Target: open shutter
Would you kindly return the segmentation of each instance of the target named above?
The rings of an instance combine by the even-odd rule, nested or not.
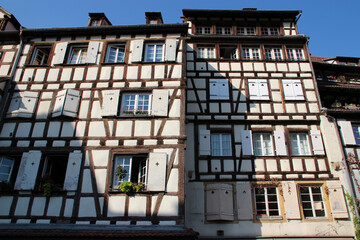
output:
[[[260,99],[259,84],[257,80],[251,79],[252,80],[248,80],[249,94],[249,98],[252,100],[256,100]]]
[[[304,100],[304,96],[302,87],[301,82],[300,80],[292,80],[293,89],[296,101],[297,100]]]
[[[238,213],[238,219],[241,220],[252,220],[253,218],[252,196],[251,191],[251,187],[250,183],[241,183],[241,182],[236,184],[237,201]]]
[[[11,101],[8,109],[7,116],[8,117],[15,117],[19,114],[18,113],[20,106],[21,102],[21,98],[20,93],[16,92],[17,93],[14,93],[11,99]]]
[[[30,118],[32,117],[35,111],[38,98],[38,93],[36,92],[25,92],[21,93],[21,95],[22,97],[19,109],[18,117]]]
[[[207,184],[205,189],[206,195],[206,219],[209,221],[216,220],[234,221],[233,196],[233,188],[231,184]]]
[[[164,153],[151,152],[150,154],[149,152],[148,170],[147,183],[147,191],[165,191],[166,179],[167,156],[167,155],[168,154]]]
[[[87,63],[92,64],[96,64],[97,57],[100,44],[100,42],[92,41],[90,41],[88,46],[87,55],[85,61]]]
[[[286,217],[288,220],[291,219],[301,219],[300,211],[299,208],[298,204],[299,202],[298,197],[296,184],[293,182],[282,182],[282,189],[284,200],[284,204],[286,213]]]
[[[41,157],[41,151],[31,151],[23,153],[21,161],[16,180],[15,184],[14,189],[19,190],[30,190],[34,189],[34,187],[40,163]]]
[[[340,130],[342,137],[344,145],[355,145],[356,143],[355,138],[353,132],[352,126],[350,121],[340,120],[337,121],[337,122],[340,128]]]
[[[63,111],[63,107],[65,102],[66,94],[67,90],[62,90],[58,92],[55,100],[54,111],[53,109],[52,117],[54,117],[61,116]]]
[[[118,112],[118,107],[120,95],[120,90],[103,90],[102,93],[102,107],[101,112],[102,116],[117,116]]]
[[[200,156],[209,155],[211,155],[210,134],[210,130],[200,130],[199,133],[199,152]]]
[[[252,131],[250,130],[243,130],[241,131],[242,145],[242,155],[244,156],[253,155],[253,150],[252,135]]]
[[[75,117],[77,116],[80,102],[80,92],[76,90],[68,89],[66,94],[65,99],[63,110],[63,115],[71,117]]]
[[[323,155],[325,154],[322,139],[321,134],[319,130],[311,130],[310,133],[312,142],[313,150],[314,154],[317,155]]]
[[[229,99],[229,91],[228,80],[226,79],[218,79],[218,92],[219,94],[217,99],[225,99],[225,100]]]
[[[165,42],[165,61],[176,61],[176,53],[177,45],[178,41],[175,39],[167,39]]]
[[[152,111],[152,115],[156,116],[167,117],[168,115],[169,94],[168,90],[156,89],[153,90]]]
[[[62,64],[64,61],[65,56],[68,43],[67,42],[64,42],[56,44],[52,65],[58,64]]]
[[[294,100],[296,99],[293,87],[292,81],[290,80],[282,80],[283,88],[285,99],[286,100]]]
[[[335,219],[348,219],[349,217],[348,210],[347,212],[347,207],[342,187],[339,183],[328,183],[329,197],[330,202],[331,206],[332,214]]]
[[[69,155],[66,173],[64,184],[64,190],[73,191],[77,190],[79,176],[82,158],[82,152],[80,151],[75,151],[69,154]]]
[[[142,40],[135,40],[131,41],[131,50],[130,59],[130,63],[134,62],[138,62],[142,61],[142,57],[143,47],[144,41]]]
[[[288,155],[286,145],[284,133],[283,131],[276,130],[278,131],[274,131],[274,135],[276,151],[276,155],[281,155],[279,156]]]
[[[263,100],[269,100],[269,93],[268,89],[267,80],[258,80],[259,91],[260,95],[260,99]]]

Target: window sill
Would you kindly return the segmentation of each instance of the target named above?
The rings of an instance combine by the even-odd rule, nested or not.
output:
[[[270,221],[283,220],[283,217],[281,216],[256,216],[256,219],[262,221]]]
[[[100,64],[103,65],[125,65],[128,63],[124,62],[113,62],[115,63],[108,62],[104,62]]]
[[[45,67],[50,67],[50,65],[48,64],[37,65],[29,64],[25,64],[24,67],[32,67],[36,68]]]

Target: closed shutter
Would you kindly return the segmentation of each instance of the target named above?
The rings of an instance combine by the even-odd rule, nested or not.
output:
[[[154,89],[152,99],[153,97],[152,104],[152,115],[156,116],[167,117],[168,115],[169,94],[168,90],[156,89]]]
[[[41,151],[31,151],[23,153],[21,161],[16,180],[14,188],[16,190],[33,190],[35,185],[37,175],[40,163],[41,157]]]
[[[246,182],[248,183],[237,183],[236,187],[237,197],[238,217],[239,220],[251,220],[254,218],[253,217],[252,196],[250,183]]]
[[[165,191],[166,179],[167,158],[167,154],[165,153],[158,153],[152,152],[150,153],[149,154],[148,168],[147,185],[147,191]]]
[[[209,221],[215,220],[232,221],[234,220],[233,196],[233,186],[229,184],[207,184],[205,189],[206,197],[206,219]]]
[[[253,80],[248,80],[249,94],[250,99],[253,100],[259,100],[260,98],[259,84],[257,80],[251,79]]]
[[[53,111],[52,116],[53,117],[61,116],[63,111],[63,107],[65,102],[66,94],[67,90],[62,90],[58,92],[55,101],[55,103]]]
[[[211,154],[210,139],[210,130],[200,130],[199,133],[199,155],[202,156],[206,156]]]
[[[321,134],[319,130],[311,130],[310,133],[312,142],[313,150],[314,154],[317,155],[323,155],[325,154],[322,139]]]
[[[167,39],[165,42],[165,61],[176,61],[176,53],[177,45],[178,41],[175,39]]]
[[[20,93],[16,92],[17,93],[14,93],[11,99],[11,101],[8,109],[7,116],[8,117],[15,117],[19,114],[18,113],[20,106],[21,102],[21,98]]]
[[[62,64],[64,61],[65,56],[68,43],[67,42],[64,42],[56,44],[52,65],[58,64]]]
[[[82,152],[80,151],[75,151],[69,154],[69,155],[67,167],[66,174],[64,182],[64,190],[73,191],[77,190],[79,176],[80,172],[82,157]]]
[[[87,63],[92,64],[96,64],[97,57],[100,44],[100,42],[92,41],[90,41],[88,46],[87,55],[85,61]]]
[[[293,87],[292,81],[290,80],[282,80],[284,94],[285,100],[294,100],[296,99]]]
[[[103,90],[102,93],[102,105],[101,112],[102,116],[117,116],[118,112],[118,107],[120,95],[120,90]]]
[[[260,97],[261,100],[269,100],[269,93],[268,89],[267,80],[258,80],[258,82]]]
[[[210,93],[209,91],[210,97],[210,99],[218,99],[216,98],[220,95],[219,93],[219,89],[217,79],[210,79],[209,82],[210,86],[209,87]]]
[[[38,98],[38,93],[36,92],[24,92],[22,93],[21,94],[22,97],[21,102],[19,107],[19,111],[18,115],[19,117],[30,118],[32,117],[36,109],[36,106]]]
[[[226,79],[210,79],[209,83],[210,85],[210,99],[219,100],[225,100],[229,99],[229,89],[228,80]]]
[[[284,133],[283,131],[276,130],[278,131],[274,131],[274,135],[276,151],[276,155],[282,156],[284,155],[288,155],[286,145]]]
[[[245,156],[253,155],[253,151],[252,136],[252,131],[250,130],[243,130],[241,131],[242,145],[242,155]]]
[[[298,203],[299,203],[298,197],[296,184],[293,182],[282,182],[282,189],[284,200],[284,204],[286,215],[287,220],[294,219],[301,219],[301,217]]]
[[[130,59],[130,63],[134,62],[138,62],[142,61],[142,57],[143,47],[144,41],[142,40],[135,40],[131,41],[131,50]]]
[[[65,99],[63,110],[63,114],[64,116],[75,117],[77,116],[80,102],[80,92],[76,90],[68,89],[66,94]]]
[[[337,121],[337,122],[340,128],[340,130],[342,137],[344,145],[355,145],[356,143],[355,138],[353,132],[352,126],[350,121],[340,120]]]
[[[300,80],[291,80],[292,82],[294,94],[296,100],[304,100],[304,96],[302,87],[301,82]]]
[[[331,206],[332,214],[335,219],[348,219],[349,215],[347,209],[346,200],[345,200],[343,191],[342,187],[340,183],[328,183],[329,197],[330,202]]]

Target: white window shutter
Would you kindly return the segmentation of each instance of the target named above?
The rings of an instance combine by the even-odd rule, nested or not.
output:
[[[287,181],[289,182],[282,182],[282,186],[284,201],[284,205],[287,219],[301,219],[301,217],[299,207],[299,202],[298,197],[296,184],[292,181]]]
[[[199,155],[202,156],[207,155],[211,155],[210,134],[210,130],[200,130],[199,133]]]
[[[117,116],[118,114],[118,109],[120,94],[120,90],[103,90],[102,93],[102,105],[101,112],[102,116]]]
[[[158,89],[154,89],[152,93],[153,94],[152,98],[152,115],[156,116],[167,117],[168,115],[169,94],[168,90]]]
[[[68,43],[66,42],[61,42],[63,43],[58,43],[55,48],[54,55],[52,63],[52,65],[58,64],[62,64],[64,61],[65,56]]]
[[[324,155],[325,153],[322,140],[321,132],[318,130],[311,130],[310,133],[312,142],[313,150],[314,154],[317,155]]]
[[[56,97],[53,111],[52,116],[53,117],[61,116],[62,114],[65,101],[67,90],[62,90],[58,92]]]
[[[92,41],[89,42],[89,43],[86,57],[85,62],[91,64],[96,64],[98,52],[100,44],[100,42]]]
[[[131,50],[130,59],[130,63],[134,62],[138,62],[142,61],[142,56],[144,40],[132,40],[131,43]]]
[[[253,150],[252,135],[252,131],[250,130],[243,130],[241,131],[242,145],[242,155],[245,156],[253,155]]]
[[[257,80],[253,79],[249,79],[248,82],[249,94],[249,98],[252,100],[256,100],[260,99],[260,97],[259,84]]]
[[[63,115],[71,117],[75,117],[77,116],[80,102],[80,91],[69,89],[68,89],[66,94],[65,99],[63,110]]]
[[[251,187],[250,183],[246,182],[242,183],[243,182],[240,182],[236,184],[237,201],[238,213],[238,219],[241,220],[253,220],[253,213],[252,200]]]
[[[176,52],[178,41],[175,39],[167,39],[165,42],[165,61],[176,61]]]
[[[210,99],[218,99],[216,98],[220,95],[219,90],[217,79],[210,79],[209,82],[209,86],[210,84],[209,88],[210,92],[209,91],[210,97]]]
[[[353,132],[352,125],[350,121],[340,120],[337,121],[337,122],[340,128],[341,136],[342,134],[343,143],[346,145],[355,145],[356,143],[355,138]]]
[[[293,87],[292,81],[290,80],[282,80],[283,89],[284,93],[285,100],[294,100],[296,99]]]
[[[229,99],[229,91],[228,80],[226,79],[218,79],[218,90],[219,92],[218,99],[223,99],[225,100]]]
[[[38,93],[36,92],[25,92],[21,93],[21,95],[22,99],[20,104],[18,116],[21,117],[27,118],[31,118],[35,112],[38,99]]]
[[[276,151],[276,155],[282,156],[287,155],[288,155],[286,145],[284,132],[279,130],[275,130],[277,131],[274,131],[274,136]]]
[[[259,80],[258,82],[260,97],[261,100],[269,100],[269,93],[268,89],[267,80]]]
[[[21,161],[16,180],[14,188],[16,190],[30,190],[34,189],[35,184],[38,171],[42,154],[41,151],[28,151],[30,152],[25,152],[23,153]]]
[[[9,106],[8,111],[6,116],[9,117],[16,117],[18,114],[21,102],[21,97],[20,93],[16,92],[17,93],[14,93],[11,99],[10,105]]]
[[[167,157],[167,153],[162,153],[153,152],[149,153],[148,169],[147,182],[147,191],[165,191],[166,179]]]
[[[205,189],[206,195],[206,219],[209,221],[215,220],[230,221],[234,221],[233,192],[233,188],[231,184],[207,184]]]
[[[332,214],[335,219],[348,219],[349,215],[347,210],[347,206],[342,187],[340,183],[328,183],[329,197],[330,202],[331,206]]]
[[[297,100],[304,100],[304,96],[301,82],[300,80],[292,80],[293,88],[294,93],[296,101]]]
[[[75,151],[70,153],[69,155],[67,167],[66,174],[64,182],[64,190],[70,191],[74,191],[77,190],[78,182],[80,171],[82,159],[82,153],[79,149],[79,151]]]

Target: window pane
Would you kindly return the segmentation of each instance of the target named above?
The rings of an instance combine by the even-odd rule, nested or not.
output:
[[[225,156],[229,156],[233,155],[231,153],[231,135],[229,134],[223,134],[221,135],[222,137],[222,144],[223,148],[222,148],[223,150],[222,155]]]
[[[212,134],[211,137],[211,144],[212,156],[221,156],[221,147],[220,138],[220,134]]]
[[[155,46],[153,45],[149,45],[151,44],[147,45],[147,49],[145,62],[146,61],[151,62],[154,60],[154,56]]]
[[[156,51],[155,62],[157,62],[162,61],[163,49],[163,45],[156,45]]]
[[[131,169],[130,170],[131,164],[131,157],[125,157],[117,156],[115,157],[114,176],[113,187],[115,187],[122,183],[124,181],[130,181],[130,177]]]

